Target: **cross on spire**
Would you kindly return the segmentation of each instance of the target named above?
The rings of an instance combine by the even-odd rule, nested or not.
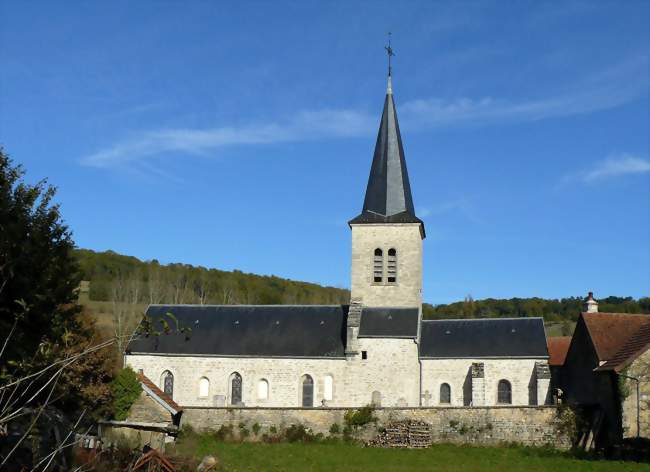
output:
[[[388,44],[385,48],[388,58],[388,75],[390,78],[392,70],[391,65],[391,57],[395,55],[395,54],[391,46],[391,39],[392,33],[388,31]]]

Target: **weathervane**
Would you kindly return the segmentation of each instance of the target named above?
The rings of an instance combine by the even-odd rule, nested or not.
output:
[[[395,55],[391,46],[391,32],[388,32],[388,46],[385,46],[385,50],[387,51],[388,59],[388,75],[390,78],[392,69],[391,68],[391,57]]]

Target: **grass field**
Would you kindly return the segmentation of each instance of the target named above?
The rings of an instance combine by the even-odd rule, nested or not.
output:
[[[261,443],[226,443],[201,435],[188,443],[180,441],[176,452],[200,458],[206,455],[213,455],[219,459],[221,467],[217,470],[231,472],[333,472],[395,471],[399,472],[430,471],[453,472],[507,472],[516,471],[535,472],[548,471],[557,472],[588,471],[601,472],[650,471],[650,465],[631,462],[617,462],[601,460],[580,460],[563,453],[529,448],[513,447],[494,448],[470,447],[447,445],[435,445],[428,449],[411,450],[367,448],[355,444],[339,442],[265,444]]]

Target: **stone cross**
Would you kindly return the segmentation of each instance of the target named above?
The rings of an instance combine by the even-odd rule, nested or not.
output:
[[[432,397],[431,393],[427,390],[425,390],[424,394],[421,395],[421,396],[424,400],[425,405],[423,406],[429,406],[429,402]]]

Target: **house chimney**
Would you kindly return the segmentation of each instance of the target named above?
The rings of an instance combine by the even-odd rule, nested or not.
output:
[[[598,311],[598,305],[597,301],[593,298],[593,292],[589,292],[586,300],[584,303],[583,307],[583,311],[587,313],[597,313]]]

